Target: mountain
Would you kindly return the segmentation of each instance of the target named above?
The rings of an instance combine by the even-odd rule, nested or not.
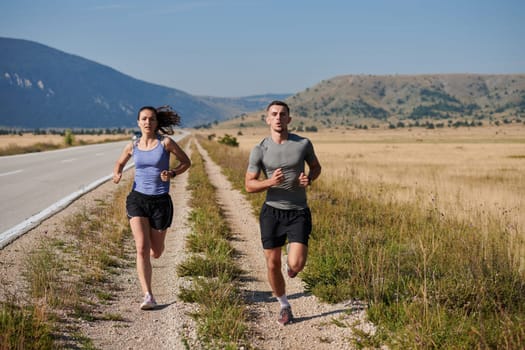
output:
[[[445,126],[465,126],[507,123],[522,123],[525,127],[525,74],[500,75],[496,74],[434,74],[427,75],[344,75],[325,80],[286,99],[291,109],[293,125],[301,130],[316,130],[320,128],[355,127],[364,127],[384,125],[391,127],[416,126],[436,127]],[[220,122],[218,128],[265,127],[265,113],[260,109],[246,115],[236,116]]]
[[[461,120],[512,120],[525,121],[525,74],[503,75],[457,74],[437,74],[435,75],[392,75],[386,76],[364,75],[351,75],[339,76],[326,80],[291,97],[288,101],[292,107],[294,115],[299,116],[311,123],[321,124],[325,126],[352,125],[363,122],[384,122],[393,123],[405,120],[412,123],[442,120],[454,121]]]
[[[259,104],[253,104],[259,97],[222,98],[198,97],[177,89],[149,83],[133,78],[107,66],[30,41],[18,39],[0,38],[0,123],[0,127],[41,128],[59,128],[68,127],[89,128],[136,127],[136,113],[141,106],[148,105],[158,106],[168,104],[181,114],[183,126],[192,126],[220,120],[253,110],[262,108],[269,102],[261,95]]]

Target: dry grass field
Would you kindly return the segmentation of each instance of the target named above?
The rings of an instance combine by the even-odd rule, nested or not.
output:
[[[363,300],[368,304],[367,315],[371,322],[378,325],[378,336],[370,338],[370,347],[379,348],[385,339],[394,348],[435,349],[458,349],[491,348],[524,349],[525,340],[523,298],[525,291],[525,239],[523,210],[525,157],[524,125],[515,124],[499,128],[360,130],[334,130],[303,134],[312,140],[323,167],[323,174],[308,191],[315,224],[311,242],[307,268],[300,276],[307,290],[323,300],[334,302],[351,299]],[[220,139],[227,133],[237,137],[241,151],[211,143],[214,155],[238,186],[242,187],[248,152],[268,131],[243,129],[240,135],[237,129],[209,130]],[[254,199],[256,209],[263,198]]]
[[[354,180],[367,186],[355,190],[396,200],[427,203],[430,209],[438,210],[444,215],[450,215],[484,224],[497,218],[513,232],[525,233],[525,126],[519,124],[502,127],[426,129],[364,130],[332,130],[315,133],[300,133],[312,140],[323,167],[322,181],[328,184],[345,179],[350,183]],[[226,133],[237,137],[241,149],[249,150],[267,134],[268,130],[264,128],[242,129],[242,135],[238,135],[236,130],[212,130],[219,138]]]
[[[0,149],[4,149],[10,145],[15,145],[20,147],[24,147],[32,145],[39,143],[46,143],[60,145],[64,143],[64,136],[56,135],[35,135],[28,133],[29,134],[17,135],[0,135]],[[128,136],[124,135],[75,135],[75,140],[79,142],[83,141],[89,143],[94,143],[101,142],[108,139],[113,140],[118,140]]]

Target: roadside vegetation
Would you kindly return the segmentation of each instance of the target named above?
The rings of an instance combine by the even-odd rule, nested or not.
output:
[[[87,145],[101,143],[114,142],[131,139],[129,134],[102,134],[98,135],[86,134],[75,134],[71,129],[66,129],[59,134],[45,135],[36,134],[34,135],[23,134],[19,135],[14,135],[6,141],[0,142],[0,156],[12,155],[30,153],[41,152],[59,149],[75,146]],[[0,139],[5,138],[10,137],[7,135],[1,135]],[[46,141],[37,141],[39,140],[48,140]]]
[[[198,311],[192,315],[197,322],[199,339],[208,346],[219,349],[237,349],[244,346],[248,346],[246,334],[247,329],[246,320],[247,315],[241,294],[238,285],[238,280],[242,272],[235,262],[236,253],[229,242],[232,234],[218,205],[215,194],[216,190],[210,182],[206,173],[203,160],[196,148],[192,143],[192,164],[189,175],[189,188],[192,192],[190,220],[193,230],[187,239],[187,249],[193,254],[185,261],[178,266],[178,276],[191,278],[191,287],[182,289],[179,296],[184,302],[199,303]]]
[[[112,291],[115,287],[111,282],[110,276],[117,273],[121,267],[128,265],[132,259],[131,252],[133,248],[129,226],[126,219],[124,205],[129,186],[120,186],[113,198],[107,200],[99,200],[93,209],[83,210],[68,217],[61,232],[52,236],[60,238],[45,238],[37,248],[27,254],[23,270],[24,290],[18,290],[16,294],[5,291],[7,297],[0,305],[0,349],[63,349],[70,348],[93,349],[92,341],[79,332],[78,322],[84,320],[118,320],[122,317],[117,314],[96,314],[96,305],[109,302],[113,297]]]
[[[299,276],[305,283],[307,290],[326,302],[337,302],[356,299],[366,303],[368,317],[378,328],[374,335],[363,334],[354,328],[357,336],[354,344],[359,347],[376,347],[385,344],[394,349],[467,349],[478,348],[523,349],[525,344],[525,270],[523,258],[525,247],[524,234],[508,223],[504,212],[500,216],[486,212],[483,224],[443,210],[437,194],[429,204],[416,195],[412,201],[399,202],[393,194],[395,188],[380,181],[365,183],[343,166],[339,176],[321,178],[308,190],[314,222],[309,258],[306,268]],[[237,188],[242,191],[249,151],[223,145],[202,138],[201,143]],[[259,210],[264,195],[248,197],[254,205],[254,213]],[[340,327],[355,327],[333,320]]]

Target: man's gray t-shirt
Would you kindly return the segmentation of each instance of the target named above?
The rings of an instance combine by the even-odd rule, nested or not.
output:
[[[249,160],[248,172],[253,173],[258,173],[262,171],[267,178],[270,178],[276,169],[282,168],[285,179],[281,184],[268,188],[266,196],[266,204],[279,209],[290,210],[295,210],[307,208],[306,192],[305,188],[299,186],[299,177],[300,173],[305,171],[305,162],[309,163],[313,162],[316,158],[313,146],[309,139],[301,137],[295,134],[289,134],[287,139],[284,143],[280,144],[275,143],[271,137],[267,137],[252,149]]]

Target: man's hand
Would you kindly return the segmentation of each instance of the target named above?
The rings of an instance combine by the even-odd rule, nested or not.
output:
[[[272,185],[277,185],[282,183],[285,179],[284,174],[282,170],[282,168],[277,168],[273,173],[271,178],[272,182]]]
[[[308,187],[306,186],[310,185],[311,180],[310,179],[307,175],[304,174],[304,172],[301,172],[298,179],[299,181],[299,186],[302,187]]]

